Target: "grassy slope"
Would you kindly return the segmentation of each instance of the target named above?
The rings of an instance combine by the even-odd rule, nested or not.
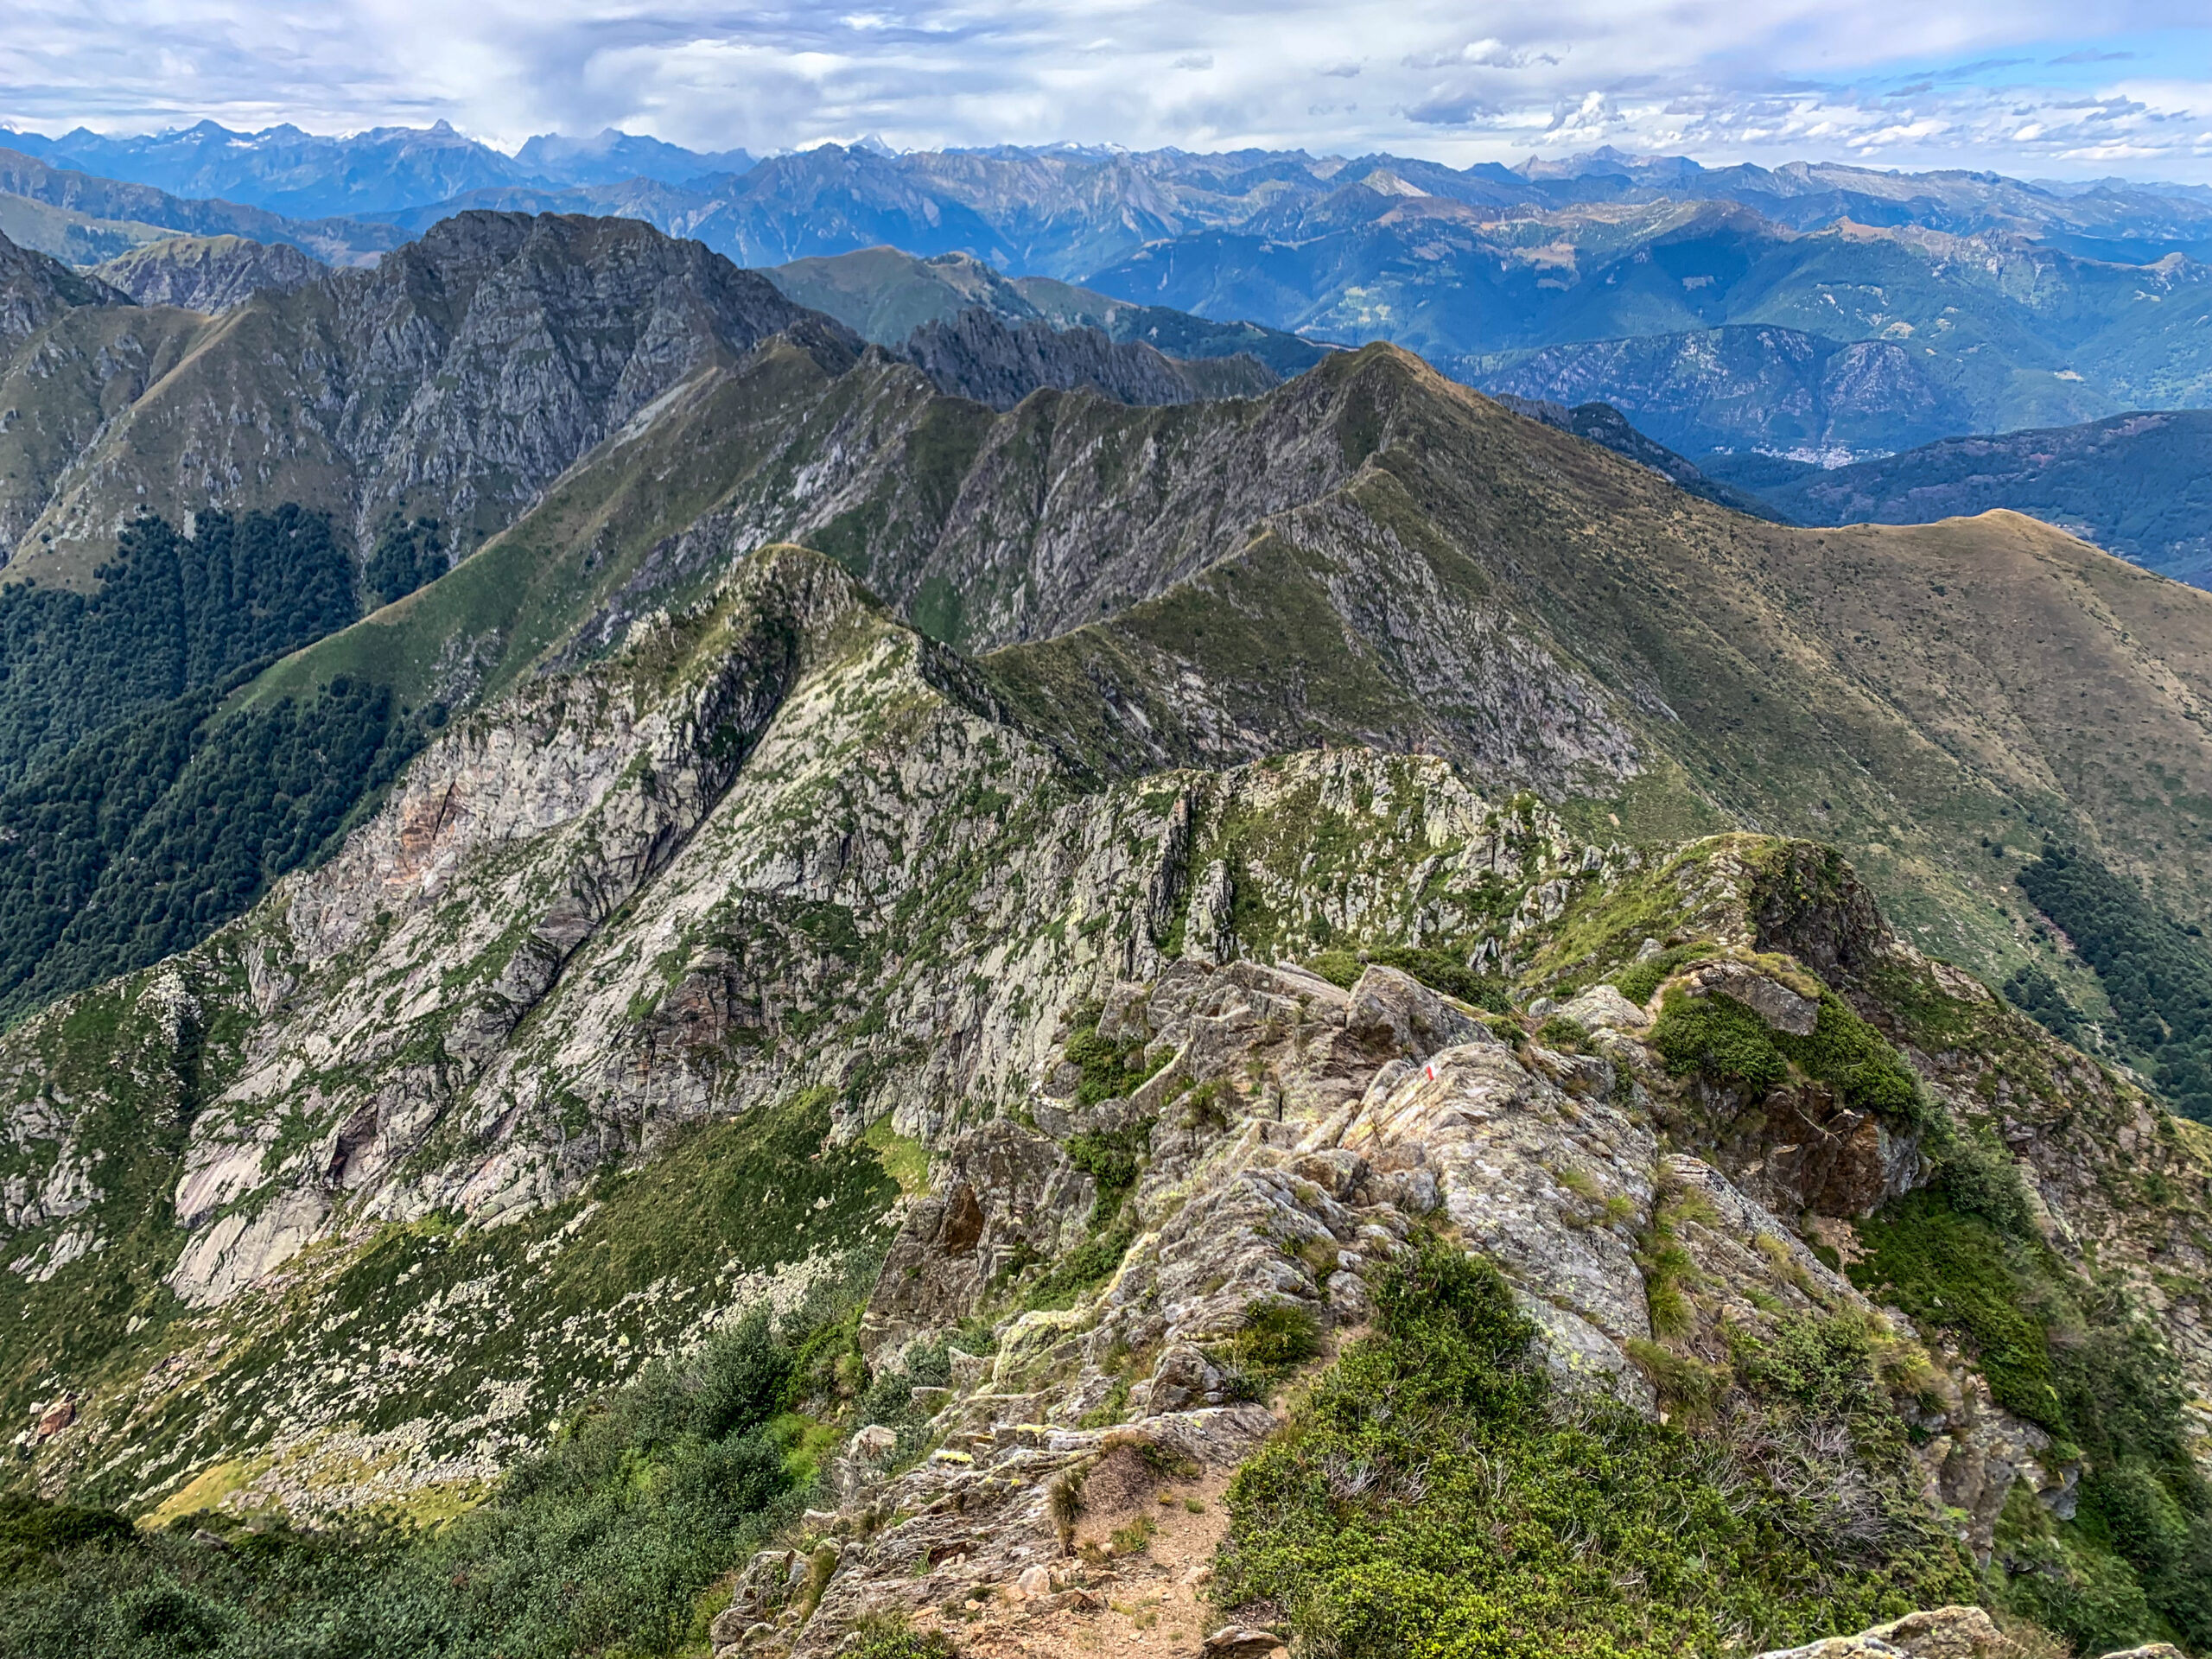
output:
[[[455,658],[474,650],[485,671],[468,683],[471,702],[495,696],[575,631],[663,539],[694,524],[773,456],[794,411],[820,401],[828,383],[818,365],[803,351],[779,340],[764,345],[740,373],[704,370],[673,394],[656,420],[632,436],[616,435],[558,480],[536,508],[441,579],[278,664],[242,695],[251,703],[298,693],[344,672],[391,684],[410,701],[447,695]]]
[[[2100,546],[2177,579],[2202,581],[2212,563],[2212,483],[2205,464],[2212,451],[2212,411],[2181,411],[2120,416],[2082,425],[1951,439],[1834,471],[1809,468],[1764,488],[1766,498],[1801,524],[1836,524],[1851,522],[1915,523],[2004,506],[2076,531]]]
[[[19,195],[0,193],[0,233],[20,246],[47,253],[73,265],[94,264],[175,234],[156,226],[136,221],[102,219]]]
[[[1691,499],[1595,448],[1514,418],[1400,355],[1372,348],[1319,372],[1364,377],[1339,406],[1347,442],[1363,420],[1378,453],[1345,496],[1371,522],[1421,556],[1445,589],[1481,594],[1534,625],[1554,651],[1643,709],[1637,728],[1662,764],[1599,809],[1634,836],[1677,833],[1721,818],[1839,841],[1929,949],[1986,965],[2014,950],[2009,867],[1987,856],[1984,839],[2032,842],[2045,830],[2094,840],[2117,864],[2154,877],[2177,912],[2201,915],[2212,872],[2211,804],[2185,787],[2212,760],[2197,715],[2211,669],[2212,598],[2152,576],[2015,514],[1916,528],[1804,531],[1748,521]],[[1084,683],[1160,683],[1183,662],[1249,688],[1255,718],[1294,664],[1327,677],[1330,718],[1308,724],[1307,734],[1449,740],[1399,682],[1375,638],[1348,637],[1327,586],[1347,575],[1289,518],[1191,584],[1058,640],[1002,652],[993,662],[1018,695],[1071,725]],[[1094,715],[1091,736],[1103,743],[1113,726]]]
[[[47,550],[35,538],[17,550],[17,539],[29,531],[58,482],[103,426],[168,373],[194,350],[207,325],[206,319],[168,307],[82,307],[59,319],[36,338],[35,349],[19,350],[0,365],[0,407],[16,416],[0,423],[0,558],[11,582],[29,576]],[[106,551],[114,549],[111,526]]]
[[[823,544],[884,587],[906,586],[882,528],[897,504],[901,566],[919,556],[933,576],[908,603],[959,639],[959,617],[1052,559],[1112,561],[1110,620],[994,658],[995,675],[1034,724],[1096,755],[1127,736],[1096,688],[1136,701],[1154,721],[1146,764],[1204,760],[1327,739],[1481,753],[1481,699],[1435,695],[1393,631],[1442,604],[1470,627],[1490,617],[1603,686],[1644,751],[1645,772],[1573,809],[1585,829],[1656,840],[1738,823],[1838,840],[1927,947],[1993,970],[2018,952],[2010,869],[1985,843],[2032,844],[2046,832],[2090,842],[2116,868],[2152,876],[2177,914],[2202,916],[2212,874],[2212,802],[2190,791],[2212,760],[2196,716],[2208,677],[2212,599],[2152,576],[2011,513],[1908,529],[1793,530],[1749,521],[1695,499],[1599,448],[1515,417],[1387,347],[1341,355],[1274,399],[1174,414],[1063,398],[1042,449],[1029,436],[1048,399],[978,427],[939,458],[946,477],[918,488],[912,441],[951,401],[887,397],[883,375],[832,383],[804,353],[772,345],[742,373],[706,373],[641,434],[588,456],[516,525],[440,582],[281,664],[244,696],[257,702],[349,672],[394,685],[409,703],[490,695],[552,652],[675,534],[721,502],[750,509],[750,524],[788,525],[798,469],[834,455],[861,421],[879,467],[820,513]],[[1203,500],[1224,453],[1194,434],[1164,445],[1163,420],[1254,430],[1295,415],[1308,445],[1334,443],[1365,469],[1325,508],[1274,515],[1236,552],[1173,586],[1203,542],[1166,546],[1120,512],[1128,500]],[[1190,665],[1229,701],[1230,729],[1196,733],[1174,677]],[[1427,597],[1356,591],[1354,543]]]
[[[877,344],[900,345],[918,328],[931,321],[950,321],[965,308],[980,306],[1014,318],[1034,315],[1033,308],[998,274],[977,262],[938,264],[886,246],[835,256],[804,258],[762,271],[794,302],[826,313]]]
[[[328,295],[322,289],[311,289],[238,308],[212,321],[192,314],[155,308],[152,314],[190,320],[185,346],[143,382],[129,420],[113,423],[72,461],[72,486],[55,493],[10,565],[11,575],[41,584],[84,587],[113,550],[116,504],[102,486],[112,480],[142,480],[158,497],[149,504],[173,517],[207,499],[195,475],[208,466],[238,465],[255,474],[259,499],[272,506],[287,501],[346,520],[352,506],[353,467],[305,411],[331,400]]]

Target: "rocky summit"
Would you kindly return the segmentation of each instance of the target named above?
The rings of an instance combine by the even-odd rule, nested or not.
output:
[[[0,267],[10,579],[0,602],[0,1406],[13,1413],[0,1653],[857,1656],[1524,1654],[1951,1659],[2212,1649],[2212,827],[2202,817],[2212,601],[2012,512],[1920,525],[1788,527],[1578,436],[1585,410],[1515,413],[1385,345],[1279,368],[1240,347],[1182,357],[1034,290],[940,312],[887,344],[641,223],[479,213],[448,221],[367,271],[306,270],[229,245],[156,245],[94,281],[29,252]]]

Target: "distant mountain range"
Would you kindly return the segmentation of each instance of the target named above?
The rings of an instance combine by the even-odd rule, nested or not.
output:
[[[1795,522],[1815,526],[1853,523],[1914,524],[2005,508],[2036,517],[2159,573],[2199,586],[2212,586],[2212,411],[2137,412],[2070,427],[1948,438],[1893,455],[1834,469],[1760,454],[1703,456],[1697,463],[1702,473],[1754,493]]]
[[[19,244],[77,264],[90,265],[175,235],[243,237],[262,244],[291,245],[334,265],[369,264],[408,240],[405,233],[386,225],[347,219],[296,219],[253,206],[173,195],[153,187],[76,171],[17,150],[0,147],[0,231]]]
[[[640,175],[679,182],[704,175],[743,171],[753,160],[744,150],[697,153],[652,138],[609,130],[582,139],[545,135],[532,138],[512,157],[461,135],[442,120],[426,129],[379,128],[341,137],[313,134],[288,124],[244,133],[205,120],[188,128],[149,135],[109,137],[79,128],[56,138],[0,128],[0,143],[60,167],[194,198],[215,198],[292,217],[315,218],[399,212],[483,189],[525,185],[567,186],[613,183]]]
[[[2212,404],[2212,190],[2190,186],[2024,181],[1983,173],[1897,174],[1833,164],[1720,168],[1610,152],[1514,168],[1255,150],[1215,155],[1064,146],[897,154],[871,142],[772,156],[695,150],[609,130],[588,140],[539,136],[510,156],[441,125],[326,137],[284,126],[250,134],[208,124],[145,137],[1,136],[0,232],[143,301],[210,312],[307,276],[278,247],[338,265],[368,264],[458,212],[478,209],[635,219],[766,272],[779,290],[880,345],[903,351],[919,328],[965,336],[954,379],[996,404],[1012,385],[1095,384],[1142,400],[1194,394],[1192,376],[1121,351],[1046,342],[1037,329],[1097,328],[1107,343],[1198,364],[1248,356],[1277,379],[1303,372],[1329,350],[1382,337],[1522,407],[1614,410],[1584,434],[1629,454],[1648,442],[1685,488],[1749,491],[1798,519],[1931,517],[1934,503],[2002,505],[2052,518],[2150,567],[2202,578],[2184,463],[2149,449],[2194,428],[2140,426],[2124,414]],[[1960,447],[1962,434],[2080,429],[2079,441]],[[1214,394],[1264,384],[1227,368],[1199,375]],[[1005,327],[961,321],[979,308]]]
[[[2017,181],[1986,172],[1903,174],[1828,162],[1709,168],[1688,157],[1642,157],[1608,149],[1567,159],[1459,168],[1389,155],[1351,158],[1257,149],[1217,154],[1063,145],[899,154],[872,141],[848,148],[832,144],[770,158],[762,182],[770,196],[849,169],[858,215],[929,201],[950,237],[972,230],[971,213],[1001,236],[1027,241],[1039,226],[1120,226],[1104,239],[1124,252],[1160,236],[1229,227],[1266,234],[1343,214],[1349,188],[1402,201],[1427,198],[1497,208],[1719,201],[1738,203],[1775,224],[1802,232],[1842,224],[2030,236],[2077,254],[2143,264],[2174,251],[2201,258],[2212,250],[2212,189],[2190,185]],[[312,134],[289,124],[249,132],[205,122],[159,134],[111,137],[80,128],[57,137],[0,127],[0,143],[61,167],[191,197],[214,198],[299,217],[409,213],[489,188],[607,187],[639,180],[715,189],[757,164],[746,150],[700,151],[610,129],[585,139],[541,134],[510,156],[438,122],[428,128],[384,127],[342,137]],[[927,254],[965,246],[869,236]]]

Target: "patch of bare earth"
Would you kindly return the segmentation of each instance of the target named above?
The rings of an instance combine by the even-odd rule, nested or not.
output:
[[[1224,1618],[1207,1599],[1212,1559],[1228,1529],[1224,1497],[1230,1475],[1220,1470],[1186,1479],[1153,1471],[1132,1449],[1122,1448],[1103,1459],[1086,1481],[1073,1552],[1052,1566],[1051,1591],[1027,1597],[1012,1586],[984,1602],[971,1602],[960,1618],[933,1612],[917,1621],[918,1628],[944,1628],[967,1659],[1046,1659],[1049,1656],[1099,1655],[1133,1659],[1191,1659]]]

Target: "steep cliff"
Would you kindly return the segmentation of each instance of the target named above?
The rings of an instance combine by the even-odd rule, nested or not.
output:
[[[314,280],[322,268],[319,262],[288,244],[264,245],[234,236],[168,238],[102,263],[93,275],[143,305],[165,305],[212,315],[227,310],[265,289],[290,290]]]
[[[11,511],[30,517],[10,566],[20,579],[82,583],[130,514],[149,509],[173,521],[211,506],[292,504],[329,512],[366,544],[390,512],[433,512],[472,543],[506,524],[579,456],[702,365],[743,353],[768,334],[796,327],[817,328],[822,350],[849,354],[850,337],[798,310],[767,284],[698,248],[625,221],[470,214],[450,219],[370,270],[332,271],[287,291],[265,291],[197,330],[173,372],[150,383],[56,473],[9,484]],[[56,345],[74,362],[89,354],[74,333]]]

